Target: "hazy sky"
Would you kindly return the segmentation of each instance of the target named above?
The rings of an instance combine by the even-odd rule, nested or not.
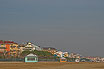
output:
[[[30,41],[35,43],[36,44],[41,46],[42,47],[47,46],[54,47],[60,50],[71,52],[79,53],[83,55],[90,56],[90,55],[95,56],[104,56],[104,0],[0,0],[0,40],[14,40],[20,43],[21,42]]]

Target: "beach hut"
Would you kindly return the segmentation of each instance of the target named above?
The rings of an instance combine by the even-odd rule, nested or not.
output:
[[[67,62],[67,59],[63,57],[61,57],[60,60],[60,62]]]
[[[37,55],[31,54],[27,55],[25,58],[25,62],[38,62],[38,58]]]

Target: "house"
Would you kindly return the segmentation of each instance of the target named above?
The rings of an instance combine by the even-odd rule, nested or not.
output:
[[[39,46],[32,44],[34,43],[29,42],[25,45],[26,46],[22,48],[24,52],[25,51],[27,50],[30,51],[39,50],[40,52],[41,48]]]
[[[43,46],[42,51],[47,51],[53,54],[55,54],[57,51],[57,49],[50,47],[44,47]]]
[[[54,54],[58,56],[56,57],[63,57],[63,52],[62,51],[58,51]]]
[[[79,58],[80,60],[81,56],[82,55],[74,53],[70,53],[69,58]]]
[[[25,62],[38,62],[38,58],[37,55],[31,54],[27,55],[25,58]]]
[[[36,49],[32,46],[32,43],[28,42],[30,43],[27,43],[23,50],[27,51],[26,50],[32,51]]]
[[[42,50],[40,46],[34,45],[35,49],[35,50],[40,51]]]
[[[69,53],[67,52],[63,52],[63,57],[69,57]]]
[[[59,51],[55,53],[58,57],[69,57],[69,53],[67,52],[65,52]]]
[[[104,58],[101,58],[101,61],[104,62]]]

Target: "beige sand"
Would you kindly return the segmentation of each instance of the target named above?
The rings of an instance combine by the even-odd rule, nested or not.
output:
[[[66,62],[66,63],[52,62],[45,62],[31,63],[26,63],[20,62],[22,63],[17,62],[13,63],[15,62],[0,62],[0,69],[104,69],[104,63],[72,63]]]

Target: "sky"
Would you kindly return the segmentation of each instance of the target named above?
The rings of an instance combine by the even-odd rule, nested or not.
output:
[[[13,40],[19,43],[30,41],[31,42],[42,47],[54,47],[58,49],[58,50],[67,51],[70,53],[72,52],[81,54],[85,56],[100,56],[104,57],[104,15],[104,0],[0,0],[0,40]]]

